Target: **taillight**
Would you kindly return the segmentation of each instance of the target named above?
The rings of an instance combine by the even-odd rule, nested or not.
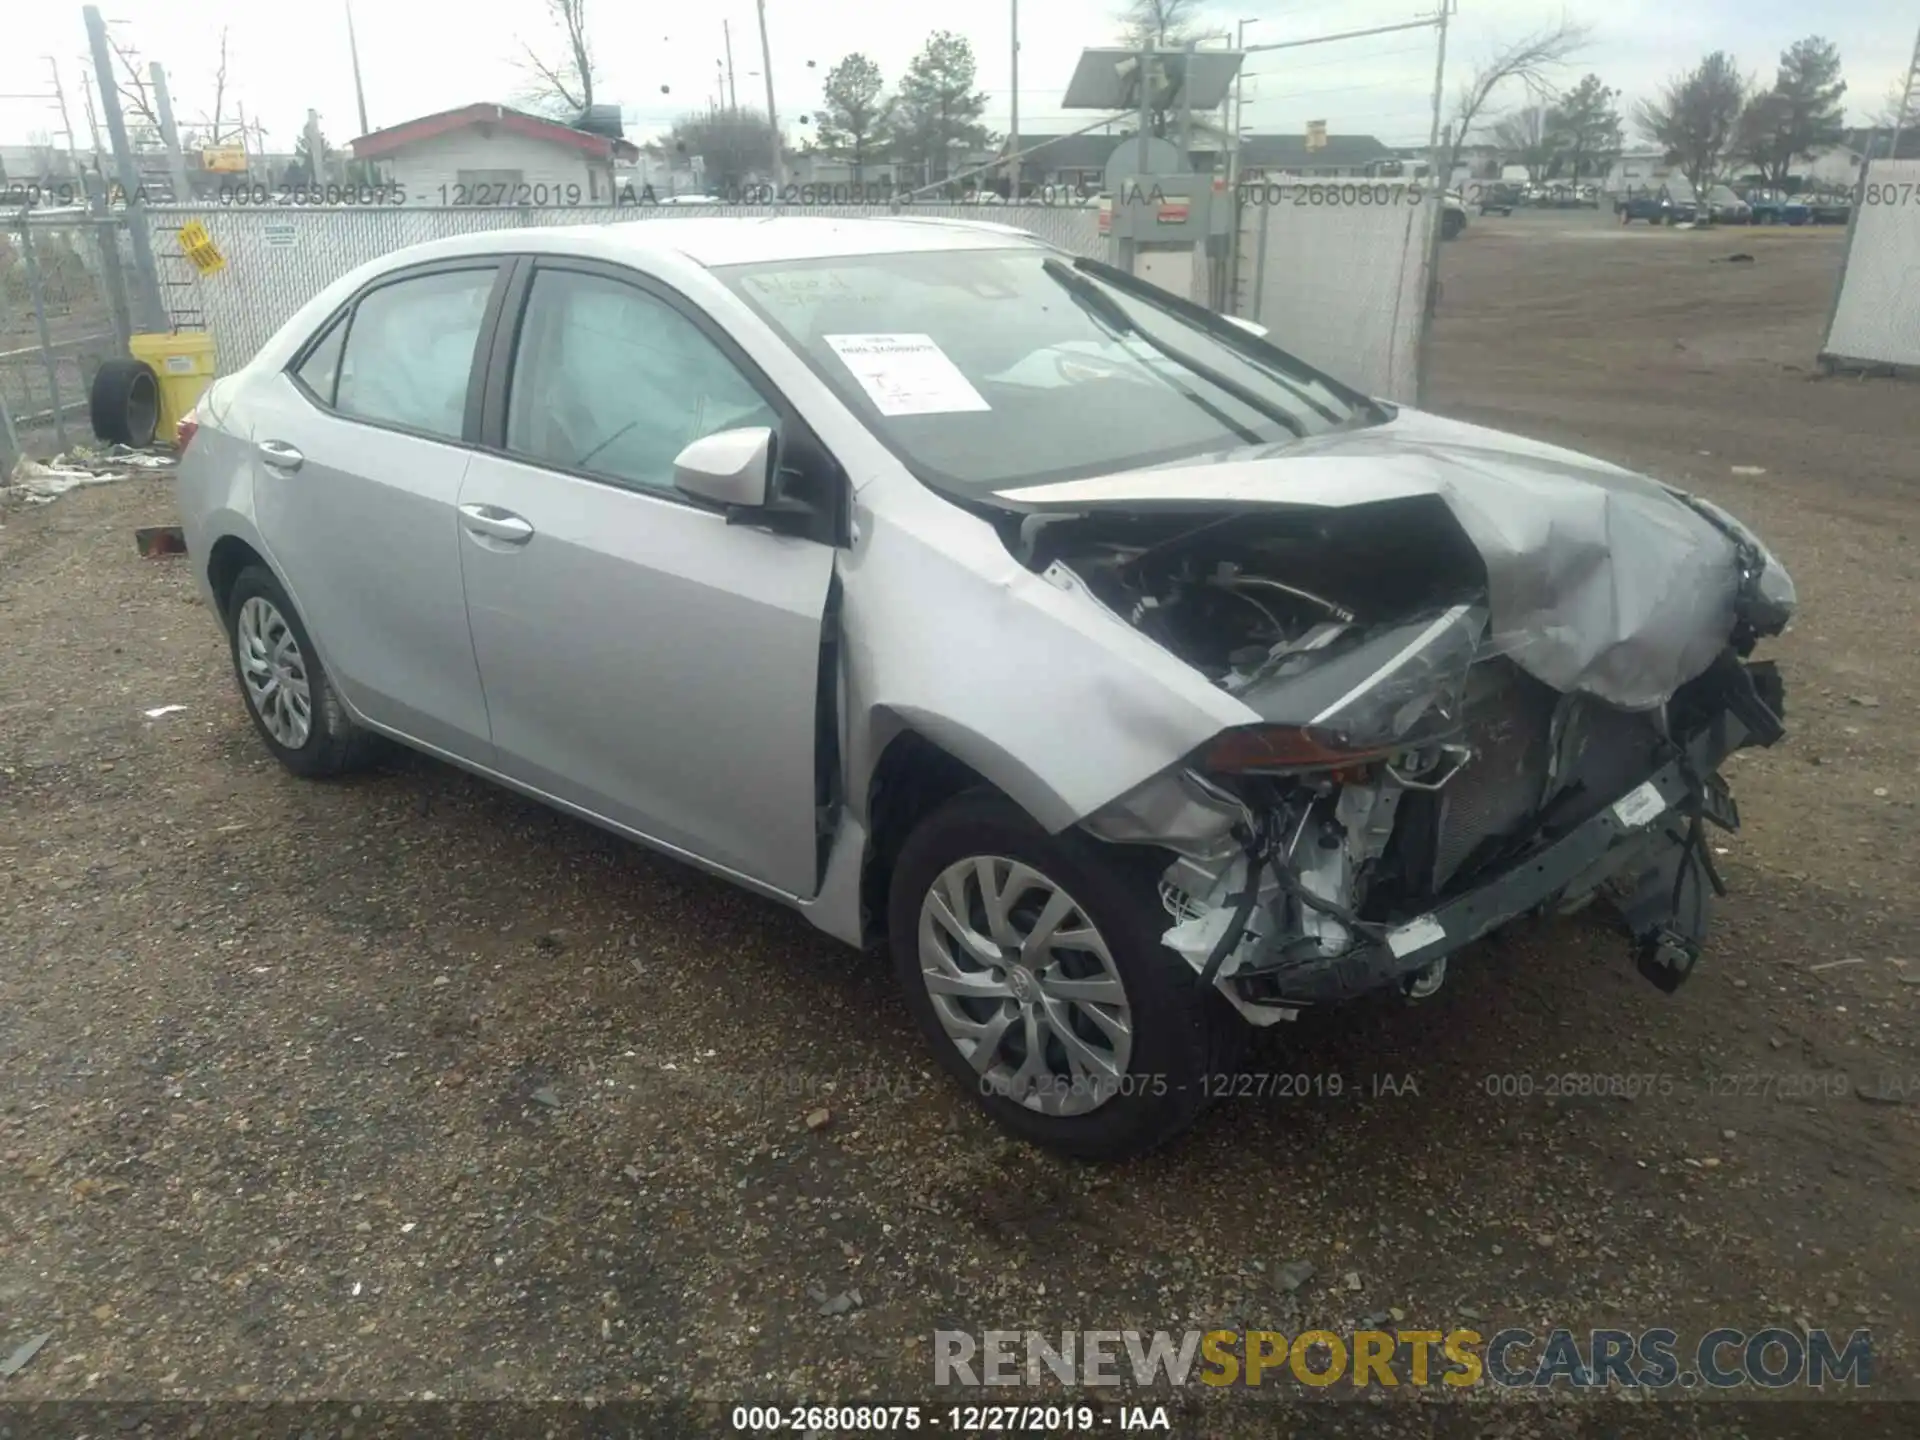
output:
[[[180,418],[176,427],[176,447],[183,455],[200,427],[196,412],[191,410]]]

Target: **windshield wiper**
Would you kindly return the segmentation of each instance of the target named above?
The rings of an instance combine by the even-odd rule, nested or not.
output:
[[[1306,432],[1299,418],[1263,399],[1256,392],[1148,333],[1101,287],[1057,258],[1043,260],[1042,270],[1065,289],[1081,308],[1119,335],[1138,339],[1167,359],[1207,381],[1248,408],[1284,427],[1297,438],[1303,438]],[[1189,388],[1176,387],[1249,444],[1263,443],[1261,435],[1237,424]]]
[[[1226,345],[1242,344],[1250,337],[1211,311],[1163,291],[1118,268],[1095,260],[1081,258],[1074,260],[1072,268],[1077,275],[1094,275],[1105,284],[1198,325]],[[1261,369],[1331,424],[1338,425],[1348,419],[1314,399],[1300,382],[1263,364]],[[1347,402],[1351,411],[1360,414],[1373,407],[1369,398],[1331,382],[1325,377],[1315,376]]]

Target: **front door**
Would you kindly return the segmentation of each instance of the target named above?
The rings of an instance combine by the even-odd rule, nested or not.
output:
[[[615,274],[542,261],[532,269],[505,385],[499,451],[476,453],[459,493],[467,610],[502,772],[674,848],[795,897],[817,890],[816,731],[819,719],[821,633],[835,558],[830,545],[740,526],[673,489],[673,459],[691,439],[735,427],[782,427],[781,413],[709,324],[672,297]]]
[[[487,303],[501,267],[470,260],[452,268],[402,275],[367,292],[289,370],[263,379],[254,406],[254,501],[260,534],[340,693],[365,718],[458,756],[486,764],[491,759],[486,712],[464,607],[455,504],[472,452],[464,442],[470,385]]]

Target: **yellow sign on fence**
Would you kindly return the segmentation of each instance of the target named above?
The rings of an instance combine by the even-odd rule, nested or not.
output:
[[[210,274],[224,267],[226,262],[214,243],[204,225],[198,221],[190,221],[179,229],[177,236],[182,252],[201,275]]]
[[[219,173],[245,173],[248,168],[248,157],[246,149],[241,146],[218,146],[203,148],[201,152],[202,167],[205,171]]]

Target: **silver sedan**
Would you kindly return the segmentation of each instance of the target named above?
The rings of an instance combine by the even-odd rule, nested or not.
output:
[[[1760,541],[1721,509],[1606,463],[1375,400],[1298,360],[1262,332],[1003,226],[950,220],[687,219],[463,236],[390,254],[316,295],[243,369],[214,383],[184,427],[179,494],[197,578],[227,630],[240,690],[264,744],[294,773],[324,778],[368,763],[394,741],[442,758],[786,903],[849,945],[887,945],[914,1017],[948,1070],[1019,1135],[1081,1155],[1116,1156],[1165,1140],[1197,1116],[1251,1030],[1369,991],[1430,996],[1463,946],[1516,916],[1604,901],[1647,978],[1672,990],[1699,961],[1715,877],[1701,826],[1738,821],[1718,767],[1731,750],[1780,736],[1781,684],[1750,652],[1792,614],[1793,586]]]

